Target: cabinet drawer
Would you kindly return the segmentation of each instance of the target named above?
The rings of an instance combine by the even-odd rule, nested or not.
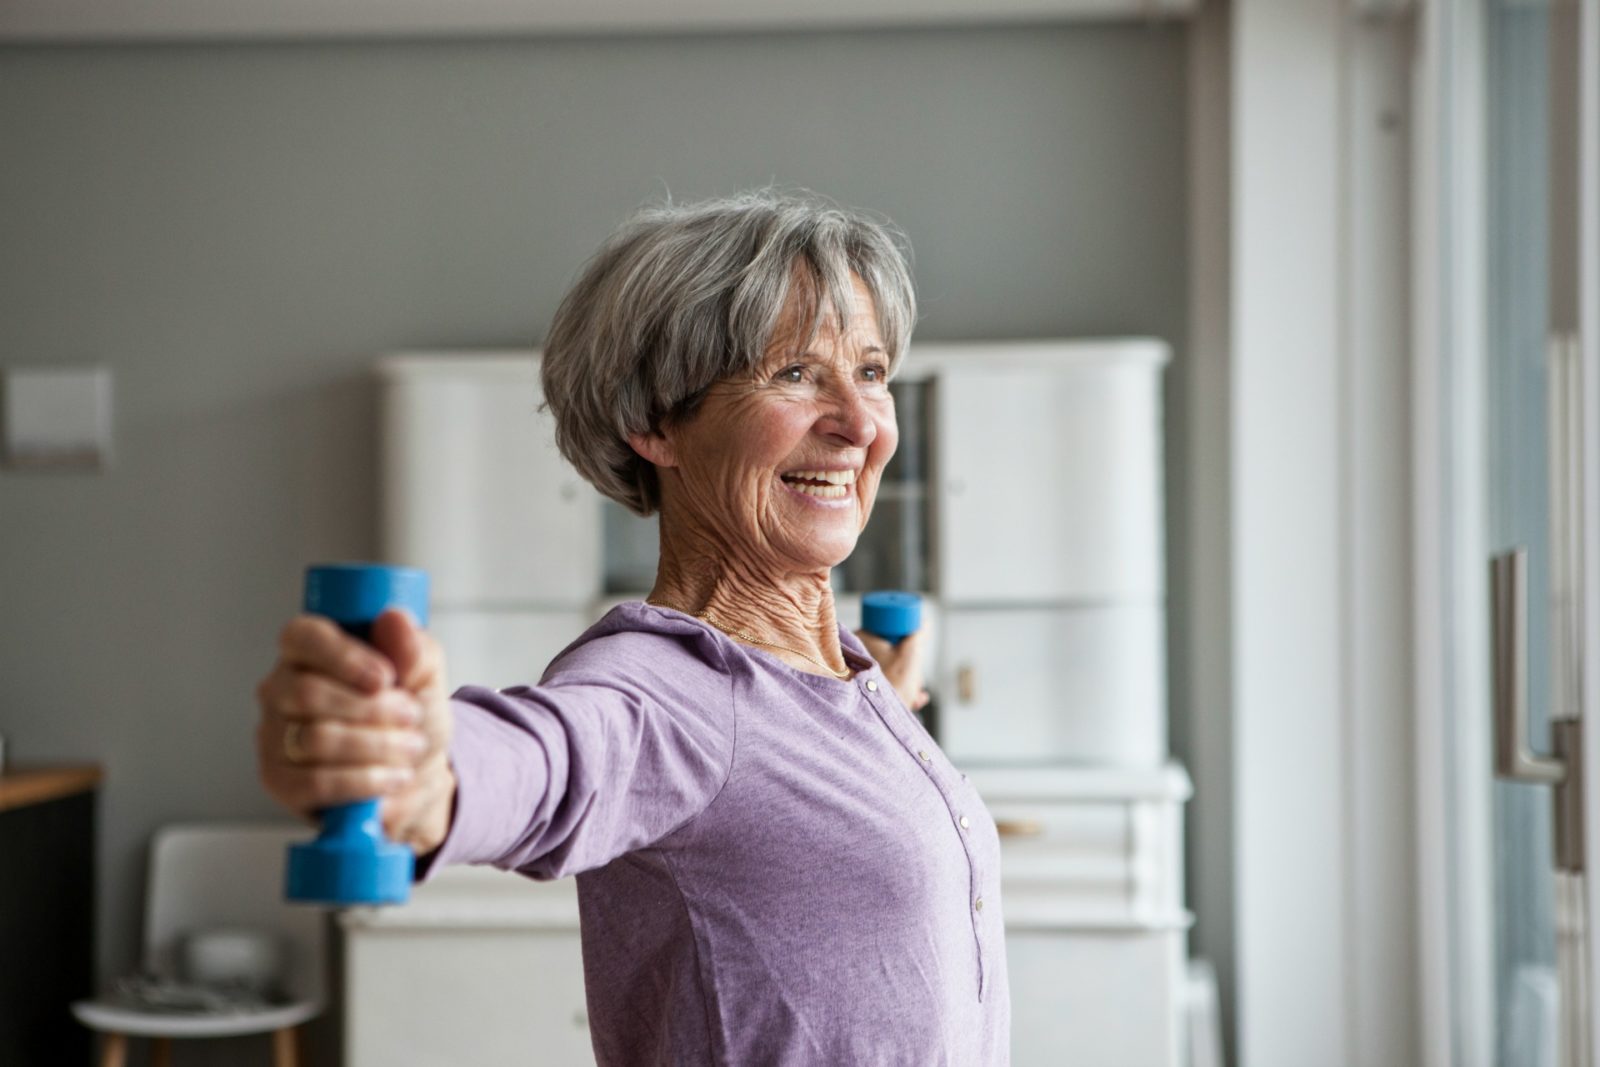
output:
[[[1186,927],[1190,920],[1183,903],[1182,806],[1190,791],[1186,776],[1174,768],[1140,772],[1116,772],[1104,769],[985,767],[969,773],[1000,831],[1002,886],[1008,930],[1020,924],[1051,928],[1080,926],[1097,929],[1165,929]]]

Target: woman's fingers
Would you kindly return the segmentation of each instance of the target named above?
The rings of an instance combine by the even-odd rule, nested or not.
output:
[[[452,730],[443,651],[404,611],[389,610],[374,623],[371,646],[345,633],[329,619],[305,614],[290,621],[281,632],[279,661],[256,688],[261,711],[257,732],[259,774],[269,794],[286,807],[305,816],[328,807],[376,797],[383,800],[384,821],[400,831],[392,836],[422,852],[434,849],[447,833],[452,815],[455,781],[447,756]]]
[[[280,731],[279,758],[284,762],[303,767],[322,765],[347,767],[377,765],[411,768],[426,755],[430,746],[427,736],[418,728],[391,728],[354,725],[328,720],[287,720]]]
[[[329,807],[396,793],[407,789],[417,777],[415,769],[408,766],[371,765],[363,766],[294,765],[272,761],[264,755],[262,779],[270,794],[281,803],[292,810],[307,814]],[[260,742],[264,750],[273,743],[264,736]]]
[[[416,725],[422,718],[422,705],[415,695],[404,689],[388,688],[375,692],[356,689],[323,674],[281,664],[260,684],[258,695],[264,717],[299,720],[334,719],[346,722],[396,726]]]
[[[305,614],[293,618],[279,634],[280,663],[327,676],[355,689],[370,692],[392,685],[394,680],[394,667],[384,655],[366,643],[346,633],[331,620],[320,616]]]
[[[398,609],[390,609],[381,614],[374,623],[372,634],[375,647],[392,662],[398,674],[398,684],[403,692],[414,694],[419,706],[422,725],[431,739],[435,750],[447,750],[452,734],[452,720],[449,708],[449,690],[444,652],[436,639],[418,626],[409,613]]]

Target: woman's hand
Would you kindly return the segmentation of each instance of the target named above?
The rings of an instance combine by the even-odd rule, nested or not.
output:
[[[328,618],[301,614],[282,629],[278,662],[256,690],[261,711],[257,732],[259,774],[269,794],[294,813],[308,819],[324,808],[378,796],[384,829],[389,838],[425,855],[438,847],[449,829],[456,783],[447,757],[452,728],[443,652],[437,643],[404,611],[391,609],[374,621],[371,645],[347,634]]]
[[[893,645],[881,638],[864,630],[856,631],[856,636],[862,641],[870,655],[878,662],[886,677],[907,707],[913,711],[920,711],[931,699],[925,687],[924,658],[926,629],[919,629]]]

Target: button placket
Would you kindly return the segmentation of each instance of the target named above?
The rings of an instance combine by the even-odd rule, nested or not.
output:
[[[930,782],[938,792],[950,816],[959,826],[957,838],[967,862],[969,875],[969,914],[977,956],[978,978],[978,998],[981,1003],[986,987],[986,956],[982,925],[983,899],[981,893],[984,877],[966,832],[970,827],[970,819],[957,811],[958,800],[953,794],[953,783],[946,781],[941,769],[934,764],[932,752],[921,744],[914,731],[908,730],[902,716],[895,714],[896,708],[884,708],[876,681],[869,678],[863,683],[864,697],[896,740],[919,760]],[[960,781],[965,783],[968,776],[960,774]]]

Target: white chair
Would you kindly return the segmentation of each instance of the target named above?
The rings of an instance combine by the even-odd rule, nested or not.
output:
[[[322,1011],[325,991],[323,936],[325,916],[320,909],[287,903],[284,897],[284,868],[288,843],[310,838],[309,829],[291,824],[212,823],[169,826],[160,830],[152,843],[143,946],[145,971],[162,978],[177,978],[178,952],[187,933],[208,928],[247,927],[276,931],[288,947],[283,985],[290,1002],[265,1008],[217,1014],[140,1010],[106,997],[74,1003],[72,1010],[81,1023],[106,1035],[100,1067],[124,1067],[128,1036],[153,1038],[152,1064],[165,1067],[170,1063],[171,1039],[220,1037],[273,1033],[274,1067],[297,1067],[299,1026]]]

